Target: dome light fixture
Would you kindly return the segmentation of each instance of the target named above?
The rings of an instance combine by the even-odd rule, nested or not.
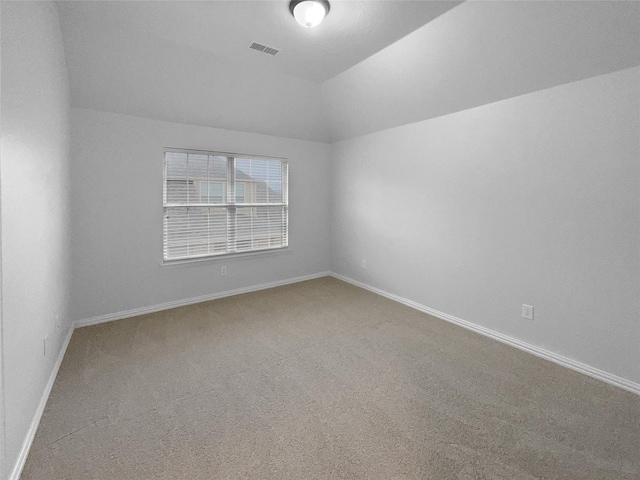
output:
[[[292,0],[290,3],[289,8],[296,21],[301,25],[307,28],[311,28],[316,26],[321,23],[325,16],[329,13],[330,5],[328,0]]]

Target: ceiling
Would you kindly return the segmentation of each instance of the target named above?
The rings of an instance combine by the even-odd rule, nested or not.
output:
[[[326,106],[326,117],[331,129],[333,141],[353,137],[456,112],[568,83],[640,65],[640,2],[608,1],[468,1],[322,84],[322,96]]]
[[[288,9],[288,0],[232,1],[61,1],[57,3],[69,79],[71,106],[166,121],[321,142],[331,142],[458,111],[640,64],[638,20],[640,16],[640,2],[479,1],[331,0],[331,12],[320,26],[308,30],[297,24]],[[248,48],[253,41],[281,50],[274,57]]]
[[[441,15],[462,2],[454,1],[424,1],[394,0],[362,1],[332,0],[330,13],[320,25],[312,29],[305,29],[295,22],[288,8],[289,0],[235,1],[64,1],[58,4],[65,37],[95,35],[126,35],[133,41],[168,43],[221,57],[269,72],[289,75],[321,83],[356,64]],[[281,50],[274,57],[248,48],[253,41]]]

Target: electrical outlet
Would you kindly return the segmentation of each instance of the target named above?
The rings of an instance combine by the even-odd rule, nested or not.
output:
[[[362,268],[365,269],[367,268],[366,261],[367,260],[362,260]]]
[[[534,308],[534,307],[529,305],[523,304],[522,307],[522,317],[526,319],[533,320]]]
[[[56,331],[60,329],[60,316],[61,315],[57,314],[55,320]]]
[[[227,275],[227,268],[226,266],[222,266],[221,269],[221,275],[223,276]]]

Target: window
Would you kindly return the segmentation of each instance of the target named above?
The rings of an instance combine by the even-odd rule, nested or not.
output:
[[[165,149],[163,201],[164,215],[163,244],[163,257],[165,261],[207,257],[280,248],[288,246],[288,165],[286,160],[225,153],[170,149]]]
[[[200,181],[200,203],[216,203],[218,204],[223,203],[224,193],[224,183],[220,182],[216,182]]]
[[[245,203],[245,184],[243,183],[236,182],[236,203]]]

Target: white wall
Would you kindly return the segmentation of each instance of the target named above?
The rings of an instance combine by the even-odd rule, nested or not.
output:
[[[2,43],[1,146],[2,242],[2,314],[4,341],[2,350],[5,376],[5,431],[6,449],[4,479],[17,461],[63,341],[70,325],[69,306],[69,215],[67,207],[69,191],[68,136],[69,90],[57,10],[52,3],[26,2],[2,2],[1,37]],[[43,338],[49,336],[47,357],[43,353]],[[56,317],[61,327],[56,329]]]
[[[323,84],[322,88],[332,139],[341,140],[459,111],[566,83],[640,65],[640,2],[493,1],[467,1]]]
[[[640,325],[638,320],[640,281],[640,194],[639,95],[640,69],[633,68],[337,143],[333,147],[332,271],[354,279],[635,382],[640,382]],[[523,302],[535,306],[535,321],[521,319],[520,309]],[[359,265],[363,258],[368,262],[366,271]]]
[[[325,144],[145,119],[137,117],[73,108],[72,113],[72,202],[74,319],[78,320],[271,282],[327,271],[329,254],[329,146]],[[207,263],[162,267],[162,192],[164,147],[173,147],[223,151],[285,157],[289,158],[290,254],[220,259]],[[228,276],[219,275],[222,264],[228,267]]]

